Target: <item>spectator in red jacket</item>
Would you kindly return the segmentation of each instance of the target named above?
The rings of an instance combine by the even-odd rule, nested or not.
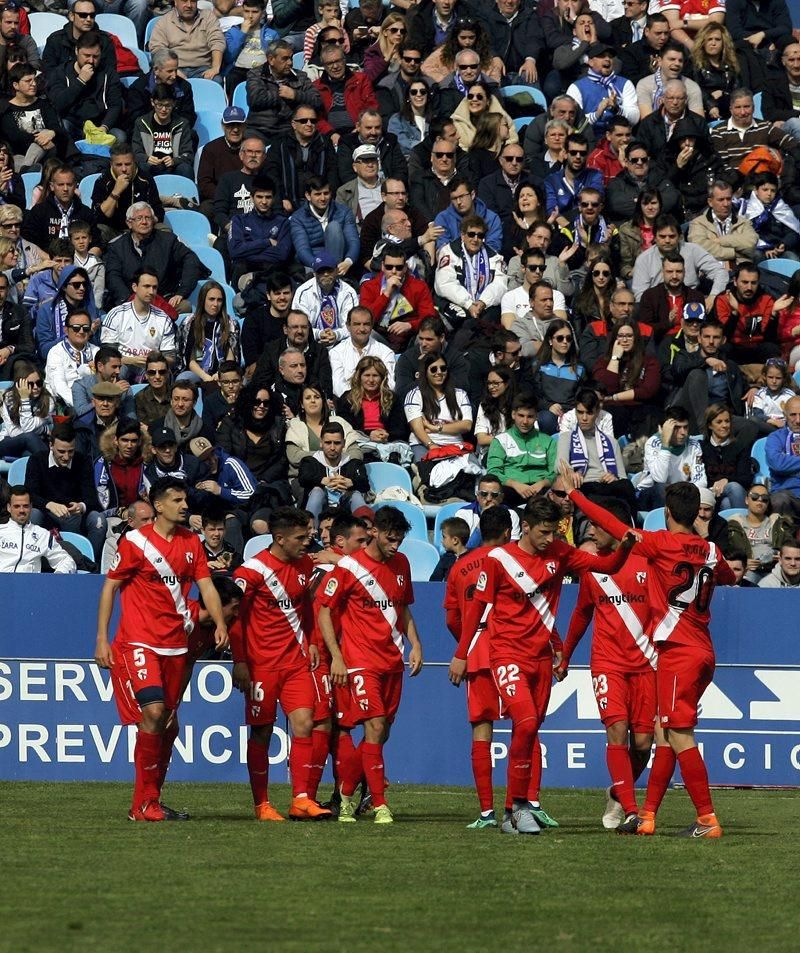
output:
[[[341,46],[329,45],[322,48],[321,63],[325,71],[313,84],[320,94],[322,105],[318,129],[321,134],[329,135],[335,147],[341,135],[352,132],[361,112],[366,109],[378,110],[378,101],[370,79],[365,73],[351,70],[346,64],[345,55]]]
[[[430,290],[425,282],[409,274],[404,251],[389,247],[384,251],[381,261],[381,274],[361,285],[360,304],[369,309],[375,319],[375,331],[383,336],[396,352],[401,352],[424,318],[436,316],[436,312]]]
[[[604,138],[599,141],[596,147],[590,154],[586,164],[588,168],[595,169],[603,175],[603,185],[607,188],[611,179],[622,173],[623,167],[621,159],[632,137],[632,127],[630,122],[624,115],[617,115],[610,122]]]
[[[777,323],[776,312],[784,307],[784,302],[778,307],[774,298],[762,291],[759,284],[759,269],[753,262],[742,262],[735,269],[731,290],[717,295],[714,304],[714,312],[722,324],[729,347],[729,358],[739,364],[763,364],[769,357],[779,357],[781,352],[777,339]]]

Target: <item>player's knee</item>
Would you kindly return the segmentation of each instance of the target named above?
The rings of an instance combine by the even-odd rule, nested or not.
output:
[[[254,534],[261,535],[268,533],[268,523],[262,519],[254,519],[251,523],[251,529]]]
[[[613,745],[624,745],[628,743],[629,724],[623,720],[608,726],[606,730],[608,742]]]
[[[305,738],[310,737],[313,726],[312,716],[310,711],[303,709],[291,713],[289,719],[293,735],[296,737]]]
[[[145,706],[142,710],[142,717],[141,726],[143,730],[149,733],[153,733],[163,731],[169,713],[165,708],[163,702],[154,702]]]
[[[252,726],[251,729],[250,737],[253,742],[263,745],[268,745],[272,734],[272,725],[259,725],[257,726]]]

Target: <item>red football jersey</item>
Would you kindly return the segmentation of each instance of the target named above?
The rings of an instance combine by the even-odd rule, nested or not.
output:
[[[632,552],[647,559],[651,567],[648,577],[648,588],[651,606],[650,636],[656,644],[667,641],[713,650],[709,629],[711,600],[716,583],[731,585],[736,579],[716,546],[694,534],[680,534],[660,530],[642,533],[642,541],[636,544]],[[574,492],[572,498],[588,517],[612,535],[617,536],[630,529],[606,510],[586,499],[582,494]]]
[[[446,611],[454,611],[460,623],[460,637],[455,656],[467,660],[467,671],[471,673],[490,669],[488,638],[486,634],[486,620],[489,608],[486,603],[475,599],[475,591],[480,574],[485,568],[486,559],[493,546],[481,546],[459,557],[448,573],[445,598],[443,606]]]
[[[246,661],[249,665],[274,669],[297,668],[307,667],[307,639],[313,623],[307,589],[308,582],[314,569],[312,560],[305,555],[291,562],[283,562],[266,549],[246,561],[232,576],[243,592],[239,615],[243,643],[231,642],[234,661]]]
[[[364,549],[342,559],[327,580],[319,597],[320,604],[340,614],[342,655],[349,670],[362,669],[378,672],[403,671],[403,638],[405,631],[403,609],[414,601],[409,562],[401,552],[384,562],[376,561]]]
[[[210,577],[205,553],[199,537],[187,529],[178,526],[171,542],[156,532],[155,525],[151,524],[123,534],[107,578],[124,581],[120,591],[121,612],[116,638],[121,643],[144,646],[162,654],[179,654],[187,652],[187,638],[195,626],[187,599],[192,583]]]
[[[631,672],[645,671],[656,667],[656,652],[649,637],[650,605],[648,586],[649,564],[643,557],[632,555],[618,572],[612,575],[601,573],[586,573],[581,578],[577,603],[565,641],[563,657],[568,662],[594,615],[594,622],[591,651],[591,668],[598,671]]]
[[[331,656],[320,631],[318,621],[318,613],[320,606],[318,597],[328,576],[335,568],[334,564],[316,564],[309,585],[309,596],[312,600],[313,610],[313,627],[310,642],[318,647],[320,663],[329,667],[331,662]],[[338,634],[340,627],[339,613],[332,613],[333,630]],[[335,547],[331,547],[334,552],[342,553]]]
[[[542,659],[552,655],[551,645],[560,650],[561,642],[555,629],[555,616],[565,574],[588,571],[613,572],[619,569],[627,557],[627,552],[619,550],[610,556],[602,557],[578,550],[557,539],[541,554],[528,554],[516,542],[493,548],[488,555],[485,568],[476,584],[475,599],[492,604],[487,623],[491,664],[512,660],[524,668],[527,664],[534,668]]]

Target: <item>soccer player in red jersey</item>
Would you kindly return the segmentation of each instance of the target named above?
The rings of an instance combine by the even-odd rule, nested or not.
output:
[[[268,800],[268,750],[279,702],[290,723],[292,734],[289,761],[292,784],[292,804],[288,815],[294,820],[314,820],[331,818],[331,812],[321,807],[308,796],[309,774],[312,763],[312,717],[317,695],[310,670],[319,662],[316,647],[307,645],[313,622],[307,587],[315,566],[306,552],[309,542],[307,515],[302,511],[288,506],[272,511],[269,522],[274,541],[269,548],[257,553],[234,572],[234,579],[243,592],[239,625],[232,630],[233,682],[245,695],[246,722],[251,728],[247,751],[247,763],[256,817],[260,821],[284,821]]]
[[[334,717],[338,711],[334,707],[330,668],[331,659],[315,617],[315,622],[311,642],[317,647],[320,662],[312,672],[316,693],[316,700],[313,714],[312,749],[312,765],[309,775],[309,797],[315,799],[328,755],[333,751],[335,776],[336,746],[339,730],[334,731]],[[315,568],[309,584],[309,596],[313,601],[325,579],[342,557],[361,550],[367,545],[368,539],[366,524],[363,520],[344,512],[334,520],[330,527],[330,548],[314,555]],[[343,730],[350,731],[349,726],[343,726]],[[338,805],[338,799],[333,799],[334,805]]]
[[[371,539],[365,549],[341,559],[327,581],[319,598],[318,624],[331,656],[331,677],[335,686],[349,686],[353,721],[364,725],[364,739],[359,748],[344,756],[340,739],[339,763],[341,803],[339,822],[355,822],[354,794],[362,774],[366,776],[375,809],[375,824],[392,824],[393,818],[385,799],[383,747],[398,709],[402,690],[404,637],[410,642],[409,667],[411,677],[418,674],[423,664],[422,648],[410,607],[414,598],[408,559],[398,551],[410,527],[402,512],[388,505],[376,513]],[[334,623],[336,613],[339,617],[341,648]]]
[[[656,711],[656,651],[649,637],[650,605],[647,585],[649,564],[642,556],[632,555],[616,574],[586,573],[581,577],[577,603],[564,644],[562,661],[555,674],[560,681],[567,676],[570,659],[594,616],[590,663],[593,686],[600,717],[607,734],[606,759],[611,781],[602,826],[613,830],[639,812],[633,785],[647,765],[651,751]],[[617,540],[595,523],[594,530],[598,553],[603,555],[613,552],[618,546]],[[624,502],[605,498],[601,505],[623,523],[630,524],[631,514]]]
[[[643,807],[639,815],[617,828],[622,833],[654,834],[655,817],[677,763],[697,813],[696,822],[682,832],[682,836],[719,838],[723,833],[714,811],[705,764],[694,739],[698,702],[713,678],[715,657],[709,630],[711,598],[716,584],[731,585],[735,578],[716,545],[697,536],[692,527],[699,511],[700,497],[698,488],[688,482],[667,486],[665,508],[666,530],[642,533],[634,551],[649,561],[648,586],[651,605],[650,633],[658,653],[657,684],[658,717],[666,744],[658,742]],[[593,522],[618,539],[629,527],[573,489],[570,496]],[[565,477],[570,478],[569,467],[563,466]]]
[[[561,641],[555,629],[555,617],[564,575],[592,571],[613,573],[621,568],[635,539],[632,535],[626,538],[615,553],[602,557],[578,550],[554,538],[562,512],[552,501],[541,497],[528,501],[523,512],[520,541],[490,550],[475,589],[475,600],[491,606],[487,621],[490,665],[495,683],[512,720],[512,732],[508,768],[508,793],[512,803],[512,815],[501,824],[501,832],[511,834],[538,834],[541,829],[532,812],[528,799],[532,773],[534,744],[548,705],[554,668],[561,662]]]
[[[216,625],[215,644],[219,649],[228,644],[228,633],[217,591],[213,585],[200,538],[181,525],[188,515],[187,488],[182,481],[167,476],[153,483],[149,499],[156,513],[155,522],[124,534],[100,595],[95,660],[100,667],[110,668],[115,698],[123,724],[138,724],[134,755],[135,781],[130,819],[136,821],[161,821],[167,819],[159,802],[165,741],[164,730],[171,713],[179,704],[187,653],[187,639],[195,625],[187,600],[192,583],[196,583],[208,611]],[[121,590],[121,616],[113,646],[109,643],[108,630],[117,590]]]

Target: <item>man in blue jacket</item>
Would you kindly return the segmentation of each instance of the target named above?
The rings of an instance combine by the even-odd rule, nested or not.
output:
[[[465,216],[479,215],[487,225],[486,244],[499,251],[502,247],[503,236],[500,218],[494,211],[490,210],[482,200],[476,199],[474,187],[466,177],[456,175],[449,184],[450,205],[436,216],[434,224],[446,230],[436,240],[437,251],[445,245],[458,241],[461,237],[461,223]]]
[[[546,201],[546,210],[549,217],[556,210],[564,220],[559,224],[566,225],[568,213],[577,211],[577,197],[582,189],[597,189],[601,194],[605,192],[602,173],[586,167],[589,153],[588,139],[581,134],[572,134],[566,138],[567,159],[562,168],[549,174],[544,181]]]
[[[215,446],[205,437],[194,437],[189,444],[189,450],[208,467],[208,478],[197,483],[196,488],[219,497],[227,510],[225,526],[225,539],[238,552],[242,552],[244,545],[242,534],[242,527],[250,522],[248,505],[258,482],[244,462]]]
[[[311,272],[315,258],[326,252],[339,262],[338,275],[343,277],[359,259],[360,243],[355,217],[350,209],[332,200],[332,190],[329,182],[318,176],[311,176],[306,183],[305,202],[290,218],[291,237],[297,259]]]
[[[256,175],[250,184],[249,189],[254,209],[247,213],[233,215],[231,222],[231,231],[228,246],[233,266],[233,279],[235,286],[244,274],[273,267],[282,269],[292,258],[292,242],[288,217],[272,210],[275,187],[273,180],[267,176]]]
[[[767,437],[766,450],[766,458],[770,473],[771,483],[771,504],[776,512],[796,518],[800,517],[800,397],[792,397],[783,407],[788,426],[776,430]]]

